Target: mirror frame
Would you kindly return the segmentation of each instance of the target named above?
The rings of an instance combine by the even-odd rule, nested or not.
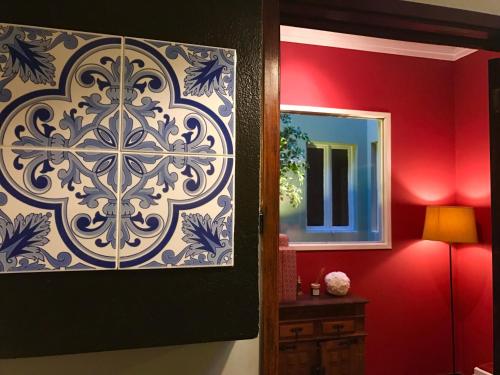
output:
[[[380,112],[357,110],[334,108],[307,106],[287,105],[280,105],[280,113],[285,112],[291,114],[314,115],[320,115],[359,119],[379,120],[381,123],[380,128],[381,182],[381,193],[380,197],[381,207],[381,230],[382,232],[380,241],[360,241],[338,242],[290,242],[290,247],[298,251],[342,250],[359,250],[392,249],[391,201],[391,114],[387,112]]]

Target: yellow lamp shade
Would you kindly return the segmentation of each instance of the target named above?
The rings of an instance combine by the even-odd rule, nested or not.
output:
[[[474,211],[472,207],[456,206],[428,206],[426,210],[426,215],[422,239],[427,240],[443,241],[449,243],[477,243],[477,232]]]

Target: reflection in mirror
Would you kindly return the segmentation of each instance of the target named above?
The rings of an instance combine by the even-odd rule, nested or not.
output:
[[[387,192],[390,184],[389,173],[389,140],[387,136],[391,115],[356,111],[346,111],[314,108],[314,112],[295,111],[288,106],[288,110],[281,109],[281,180],[280,231],[288,236],[292,247],[307,249],[312,244],[316,250],[319,246],[325,248],[390,248],[390,220],[387,200],[382,199],[384,195],[390,196]]]

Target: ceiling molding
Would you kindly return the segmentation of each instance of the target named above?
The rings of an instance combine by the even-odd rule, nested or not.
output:
[[[356,50],[391,54],[442,60],[451,61],[455,61],[476,51],[475,49],[419,43],[378,38],[338,33],[326,31],[309,29],[287,26],[281,26],[281,41],[324,46]]]

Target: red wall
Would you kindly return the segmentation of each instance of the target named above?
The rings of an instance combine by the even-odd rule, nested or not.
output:
[[[488,169],[484,164],[487,151],[487,121],[481,120],[481,131],[477,132],[471,123],[465,119],[458,125],[464,132],[456,137],[457,144],[471,142],[471,134],[482,139],[473,141],[478,153],[455,151],[455,115],[465,111],[470,116],[478,108],[454,105],[455,99],[467,102],[467,98],[458,93],[460,85],[480,85],[474,79],[458,83],[455,88],[454,78],[460,75],[459,69],[476,69],[443,61],[288,43],[281,43],[281,104],[305,105],[388,112],[392,113],[392,212],[393,250],[298,252],[298,272],[307,286],[323,265],[328,271],[343,270],[351,277],[353,293],[367,297],[370,301],[367,312],[367,374],[377,375],[387,373],[414,375],[446,373],[450,368],[451,359],[450,344],[448,270],[447,245],[420,240],[426,204],[455,203],[456,181],[467,178],[469,182],[458,195],[464,203],[470,189],[483,192],[481,205],[489,206]],[[491,269],[482,272],[479,282],[461,271],[457,278],[457,288],[461,288],[461,300],[472,299],[460,307],[460,315],[466,318],[460,324],[460,337],[464,341],[473,335],[473,322],[487,315],[483,324],[490,338],[477,351],[483,350],[485,359],[491,358],[491,292],[481,290],[486,284],[491,290]],[[473,257],[477,268],[489,264],[489,247],[478,253],[471,248],[461,248],[456,268]],[[488,225],[487,208],[480,212],[484,226]],[[475,164],[481,164],[481,180],[476,178]],[[470,367],[471,360],[463,356],[463,364]],[[455,174],[455,158],[460,161],[460,167]],[[483,337],[477,337],[475,342],[482,343]],[[476,295],[480,289],[482,294],[479,299]]]
[[[491,361],[493,344],[491,243],[490,192],[488,86],[487,64],[489,59],[500,55],[486,52],[477,52],[454,63],[455,102],[456,198],[458,203],[475,206],[481,245],[469,246],[461,245],[456,252],[455,285],[457,286],[456,295],[458,310],[458,319],[457,332],[459,340],[459,358],[465,373],[472,373],[473,367],[479,363]]]

